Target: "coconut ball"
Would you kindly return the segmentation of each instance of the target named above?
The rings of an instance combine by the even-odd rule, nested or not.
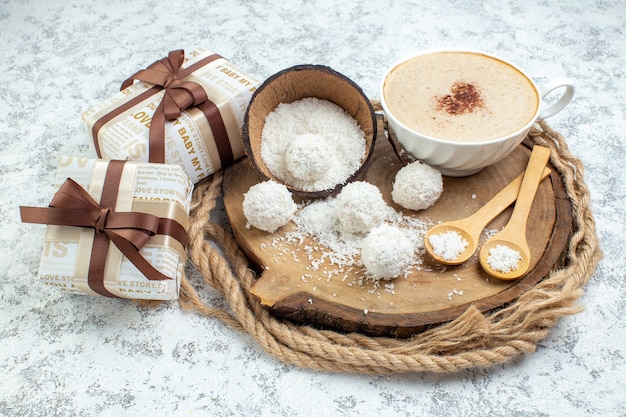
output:
[[[390,280],[401,275],[408,269],[412,262],[414,253],[413,245],[407,236],[398,228],[387,224],[383,224],[371,230],[362,243],[361,252],[361,260],[366,269],[368,276],[376,280]]]
[[[394,202],[405,208],[412,210],[423,210],[433,205],[439,198],[443,190],[443,180],[440,172],[429,165],[419,161],[415,161],[401,168],[396,175],[392,191],[392,198]]]
[[[310,133],[297,136],[289,142],[285,150],[285,165],[288,172],[295,178],[306,181],[313,181],[321,179],[325,173],[329,170],[332,164],[333,155],[330,147],[323,137]]]
[[[336,208],[338,221],[342,231],[355,234],[365,234],[375,227],[383,223],[389,212],[390,208],[383,199],[381,192],[375,185],[362,181],[350,183],[343,187],[337,198]]]
[[[272,180],[268,180],[257,184],[250,187],[247,193],[244,194],[243,207],[243,211],[248,223],[247,227],[253,226],[261,230],[272,233],[292,220],[298,207],[293,200],[292,195],[284,184],[280,184]]]

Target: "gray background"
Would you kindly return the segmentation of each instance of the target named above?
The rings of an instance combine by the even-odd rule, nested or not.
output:
[[[218,2],[109,1],[4,1],[0,1],[0,229],[0,415],[75,416],[309,416],[626,416],[625,359],[624,213],[625,44],[626,5],[625,1],[523,1],[483,2],[461,1],[298,1],[284,2],[235,0]],[[126,301],[64,295],[37,282],[36,274],[43,243],[44,227],[19,223],[18,206],[48,204],[57,155],[96,156],[79,115],[90,106],[112,95],[124,79],[174,49],[208,48],[232,60],[238,66],[263,79],[286,67],[302,63],[327,64],[357,82],[369,97],[377,99],[380,79],[388,66],[408,54],[429,48],[462,47],[493,52],[523,67],[538,83],[564,75],[578,79],[577,97],[568,108],[548,121],[550,125],[566,137],[571,150],[586,166],[584,176],[592,194],[592,206],[605,255],[581,298],[584,312],[562,319],[535,352],[494,368],[469,370],[452,375],[417,374],[397,376],[341,375],[309,371],[282,364],[260,349],[249,336],[232,330],[217,321],[182,312],[176,303],[165,303],[154,309],[145,309]],[[220,306],[222,302],[210,288],[200,288],[207,303]]]

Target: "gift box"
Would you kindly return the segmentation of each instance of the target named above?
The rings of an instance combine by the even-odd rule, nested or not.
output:
[[[241,137],[241,130],[246,110],[253,93],[260,83],[256,78],[236,67],[228,60],[208,50],[200,49],[185,54],[182,50],[170,52],[167,57],[157,61],[145,69],[141,70],[122,83],[120,92],[83,113],[83,118],[99,158],[177,164],[182,166],[194,184],[211,174],[231,164],[245,154]]]
[[[169,164],[156,164],[132,161],[109,161],[72,157],[61,157],[57,171],[56,192],[48,207],[20,207],[22,222],[46,224],[45,242],[39,270],[39,277],[42,282],[69,293],[149,300],[172,300],[178,298],[181,278],[184,272],[190,203],[193,185],[181,166]]]

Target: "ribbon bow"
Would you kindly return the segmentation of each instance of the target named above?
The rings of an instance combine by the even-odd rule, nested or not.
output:
[[[190,73],[189,69],[182,69],[182,64],[184,60],[184,50],[169,51],[168,56],[155,62],[145,69],[139,71],[125,81],[121,86],[122,90],[132,85],[135,80],[139,80],[162,87],[165,91],[165,95],[155,112],[150,125],[149,140],[150,151],[149,156],[149,162],[165,163],[165,147],[164,140],[166,120],[173,120],[179,117],[182,111],[190,107],[198,105],[208,100],[207,94],[201,85],[195,82],[181,80]]]
[[[185,246],[186,232],[180,224],[172,219],[162,218],[146,213],[128,212],[117,212],[107,207],[102,207],[77,183],[69,177],[62,185],[47,208],[35,207],[20,207],[20,211],[23,222],[66,226],[73,226],[91,228],[95,229],[96,237],[103,235],[116,245],[119,250],[150,280],[166,280],[171,278],[166,276],[153,267],[138,251],[156,234],[168,234],[181,242]],[[103,253],[94,253],[102,251],[93,248],[91,261],[89,282],[95,281],[102,282],[104,273],[104,260],[106,256],[106,245]],[[102,268],[91,269],[93,264],[101,264]],[[92,271],[100,269],[94,273],[100,276],[92,277]]]

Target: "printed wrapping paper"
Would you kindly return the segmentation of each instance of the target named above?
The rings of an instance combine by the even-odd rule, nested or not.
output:
[[[109,161],[72,157],[61,157],[59,163],[55,194],[48,208],[21,207],[22,221],[47,224],[44,248],[39,269],[40,281],[68,293],[151,300],[177,300],[186,260],[186,234],[189,224],[189,211],[193,185],[181,166],[169,164],[156,164],[132,161]]]
[[[182,166],[194,184],[245,155],[241,135],[241,130],[246,109],[254,91],[260,83],[255,77],[234,66],[231,62],[209,50],[199,49],[186,53],[181,50],[169,52],[168,56],[139,71],[123,83],[119,93],[84,112],[82,116],[99,158],[178,164]]]

